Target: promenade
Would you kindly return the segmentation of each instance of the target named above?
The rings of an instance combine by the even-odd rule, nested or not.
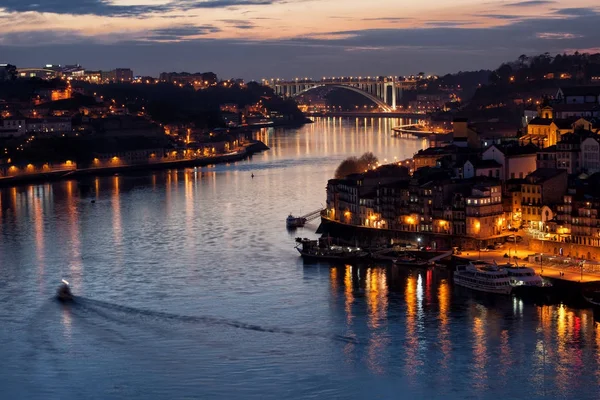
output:
[[[549,262],[547,257],[541,263],[537,262],[530,262],[524,258],[535,253],[525,248],[516,250],[517,260],[512,259],[516,252],[511,248],[511,264],[516,262],[520,265],[531,267],[539,274],[544,277],[572,282],[578,282],[587,283],[600,281],[600,266],[592,265],[584,263],[583,268],[573,260],[555,258]],[[495,262],[501,264],[509,262],[509,259],[503,256],[508,253],[508,246],[498,250],[480,251],[465,251],[458,257],[470,260],[480,260],[491,263]]]
[[[4,186],[43,181],[53,181],[87,175],[101,175],[112,174],[121,172],[147,170],[156,170],[174,168],[182,168],[199,167],[216,164],[240,161],[247,158],[255,153],[270,149],[265,144],[259,141],[255,141],[230,153],[204,157],[174,160],[167,160],[151,163],[127,164],[115,166],[83,168],[79,168],[66,170],[58,170],[42,173],[33,173],[4,177],[0,178],[0,186]]]

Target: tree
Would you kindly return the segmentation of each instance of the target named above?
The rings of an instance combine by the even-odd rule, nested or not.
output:
[[[361,170],[367,169],[377,164],[378,160],[376,156],[371,152],[366,152],[358,159],[359,167],[361,167]]]
[[[335,175],[335,179],[341,179],[345,177],[354,173],[358,173],[360,171],[358,167],[358,159],[355,157],[349,157],[341,162],[336,170]]]
[[[525,65],[529,59],[529,57],[527,55],[523,54],[522,55],[518,57],[518,60],[521,68],[524,68],[525,66]]]
[[[354,157],[350,157],[341,162],[337,169],[336,168],[335,177],[336,179],[340,179],[352,174],[365,172],[365,171],[370,169],[378,163],[377,157],[371,152],[366,152],[359,158]]]

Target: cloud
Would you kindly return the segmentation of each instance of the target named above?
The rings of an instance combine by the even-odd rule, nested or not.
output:
[[[537,38],[544,39],[560,40],[573,39],[580,38],[583,36],[581,35],[569,33],[553,32],[552,33],[548,32],[543,32],[541,33],[537,33],[536,36]]]
[[[512,3],[505,4],[502,6],[507,7],[530,7],[547,5],[556,3],[556,1],[548,0],[531,0],[529,1],[524,1]]]
[[[567,16],[571,17],[576,16],[594,16],[599,15],[598,9],[594,8],[565,8],[561,9],[554,10],[554,14],[563,16]]]
[[[490,14],[484,13],[482,14],[472,14],[472,16],[478,17],[482,17],[495,19],[506,20],[520,20],[524,18],[524,17],[520,15],[506,14]]]
[[[239,29],[251,29],[255,28],[255,25],[247,20],[239,19],[222,19],[220,21],[225,23],[232,27]]]
[[[360,20],[365,21],[374,21],[393,22],[400,22],[410,20],[413,18],[403,17],[377,17],[375,18],[363,18]]]
[[[34,12],[60,14],[81,15],[118,16],[141,16],[154,13],[162,13],[172,11],[182,11],[206,8],[229,8],[239,6],[250,6],[267,5],[282,1],[280,0],[176,0],[160,5],[116,5],[106,0],[0,0],[0,8],[8,12]]]
[[[196,37],[214,33],[220,32],[220,28],[210,25],[199,26],[192,25],[182,26],[169,28],[153,29],[147,39],[157,41],[174,41],[187,40]]]
[[[472,25],[472,21],[451,21],[435,20],[425,21],[424,25],[428,27],[437,28],[445,28],[460,27]]]

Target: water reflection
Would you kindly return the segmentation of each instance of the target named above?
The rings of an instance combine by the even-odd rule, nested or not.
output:
[[[406,335],[405,350],[406,352],[404,373],[409,378],[409,382],[416,384],[416,376],[423,365],[423,362],[420,358],[419,349],[420,343],[420,339],[417,328],[418,314],[418,299],[417,295],[418,287],[418,281],[417,277],[413,275],[409,275],[406,279],[406,286],[404,292],[406,306],[405,337]]]
[[[368,310],[367,317],[368,327],[372,332],[369,339],[368,350],[368,365],[371,370],[376,373],[381,374],[385,372],[384,364],[387,357],[387,346],[390,340],[389,335],[386,329],[387,322],[388,300],[388,292],[386,274],[386,270],[379,268],[368,268],[366,271],[365,286]]]
[[[443,381],[448,382],[450,376],[448,371],[451,354],[452,345],[450,337],[449,321],[450,303],[450,291],[449,284],[447,279],[442,279],[438,287],[438,294],[439,312],[438,316],[439,324],[437,337],[442,355],[440,359],[440,376]]]

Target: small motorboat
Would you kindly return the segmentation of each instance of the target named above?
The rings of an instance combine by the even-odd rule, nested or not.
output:
[[[71,292],[69,282],[63,279],[61,284],[57,291],[57,292],[56,296],[59,301],[64,302],[69,302],[73,301],[73,296]]]
[[[286,225],[288,228],[292,228],[303,227],[307,221],[306,222],[306,218],[298,217],[294,217],[291,213],[286,219]]]

